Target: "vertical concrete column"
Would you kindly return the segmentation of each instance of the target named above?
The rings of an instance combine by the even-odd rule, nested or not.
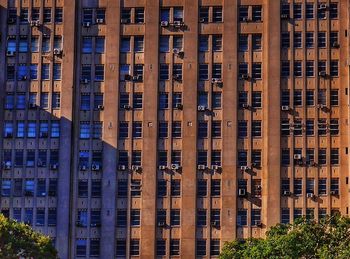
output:
[[[156,210],[157,166],[157,132],[158,94],[158,90],[159,52],[158,48],[159,34],[159,0],[146,0],[145,13],[145,33],[144,40],[145,44],[144,69],[144,92],[143,96],[144,100],[143,111],[143,135],[142,166],[143,170],[142,177],[142,202],[141,207],[142,211],[141,220],[141,245],[140,258],[155,258],[156,224]]]
[[[117,179],[116,175],[117,169],[117,147],[118,125],[119,75],[119,49],[120,27],[120,1],[108,0],[106,8],[106,27],[107,32],[106,43],[106,51],[105,74],[104,110],[103,115],[103,168],[102,187],[101,236],[101,258],[115,258],[116,217],[116,199]]]
[[[57,248],[60,258],[69,258],[69,237],[71,202],[71,182],[72,176],[71,163],[72,151],[71,147],[72,141],[73,98],[73,94],[75,78],[74,70],[75,60],[75,28],[76,30],[75,23],[76,1],[65,1],[64,6],[64,12],[63,36],[64,34],[63,51],[64,57],[62,60],[62,77],[61,100],[60,138],[59,145],[59,163],[58,180],[57,203]]]
[[[223,11],[224,9],[223,46],[223,84],[222,105],[223,111],[222,128],[223,134],[222,145],[222,164],[223,168],[222,173],[222,231],[222,238],[221,246],[227,241],[233,240],[236,236],[237,193],[237,122],[237,102],[238,98],[237,95],[238,91],[237,86],[237,34],[237,1],[224,1]]]
[[[183,75],[183,121],[182,166],[182,199],[181,222],[181,258],[195,258],[196,222],[196,188],[197,170],[196,166],[197,146],[197,91],[198,59],[198,10],[199,8],[198,1],[188,0],[184,0],[184,21],[187,27],[184,34],[184,52]]]
[[[263,35],[263,95],[263,132],[264,144],[262,164],[262,223],[268,227],[272,226],[280,221],[280,131],[280,14],[280,1],[265,0],[263,4],[263,23],[264,28]]]

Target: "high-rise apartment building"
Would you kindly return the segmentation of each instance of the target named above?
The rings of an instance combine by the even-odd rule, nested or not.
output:
[[[333,213],[348,215],[349,198],[349,85],[350,43],[349,38],[350,2],[346,0],[78,0],[0,0],[0,98],[0,137],[1,185],[0,208],[3,214],[32,225],[35,229],[52,236],[61,258],[216,258],[225,241],[249,237],[261,237],[269,227],[279,222],[288,223],[301,216],[317,219]]]

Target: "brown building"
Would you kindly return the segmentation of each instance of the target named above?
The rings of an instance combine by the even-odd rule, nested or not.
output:
[[[61,258],[216,258],[224,242],[237,238],[260,237],[271,226],[279,222],[287,223],[302,215],[317,219],[332,213],[348,214],[349,138],[349,15],[350,2],[345,0],[46,0],[0,0],[0,65],[1,103],[0,110],[1,212],[52,236]]]

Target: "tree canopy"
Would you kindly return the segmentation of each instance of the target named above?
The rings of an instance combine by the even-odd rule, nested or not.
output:
[[[49,237],[35,231],[29,226],[23,223],[20,223],[14,220],[6,218],[5,216],[0,213],[0,258],[5,259],[31,258],[38,259],[53,259],[57,258],[57,252],[52,243],[52,241]]]
[[[253,238],[244,240],[236,240],[225,244],[219,259],[248,258],[318,258],[322,259],[341,258],[350,258],[350,219],[346,217],[334,216],[323,219],[319,222],[309,220],[305,218],[298,219],[292,224],[279,224],[271,228],[266,234],[266,238],[262,239]]]

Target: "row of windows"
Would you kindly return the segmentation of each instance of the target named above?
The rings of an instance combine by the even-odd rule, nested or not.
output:
[[[308,208],[307,207],[306,212],[303,216],[303,209],[301,208],[295,208],[293,211],[293,216],[294,220],[304,216],[309,220],[314,220],[315,218],[315,210],[317,210],[318,209],[312,208]],[[282,208],[281,211],[281,223],[285,224],[289,224],[291,220],[290,217],[290,209],[288,208]],[[327,209],[325,208],[319,208],[318,211],[318,220],[322,220],[322,219],[326,218],[327,214]],[[339,214],[339,210],[337,209],[332,209],[331,211],[331,215]]]
[[[303,193],[303,184],[307,185],[306,186],[306,194],[316,194],[315,178],[308,178],[303,181],[303,179],[299,178],[294,178],[293,183],[293,194],[296,195],[302,195]],[[320,195],[327,195],[327,178],[319,178],[318,181],[318,185],[317,194]],[[339,178],[331,178],[330,181],[330,190],[331,194],[336,195],[340,194],[339,193]],[[290,179],[282,179],[281,182],[281,189],[282,195],[289,195],[289,194],[291,190],[290,183]]]
[[[24,166],[29,167],[33,167],[37,166],[43,168],[48,166],[49,163],[50,169],[54,170],[58,170],[59,158],[59,150],[52,150],[51,149],[49,153],[47,149],[42,149],[37,150],[28,149],[25,153],[23,149],[17,149],[13,151],[5,149],[3,152],[3,161],[4,163],[3,168],[8,170],[14,167],[22,167]],[[14,160],[12,154],[14,152]]]
[[[315,33],[313,32],[308,31],[304,33],[302,32],[294,32],[293,42],[292,46],[295,48],[314,48],[315,46]],[[327,32],[319,31],[321,32],[317,32],[317,47],[320,48],[326,48],[328,43],[327,42],[329,39],[329,43],[331,47],[335,48],[339,48],[338,37],[338,32],[336,31],[331,31],[328,36],[329,38],[328,40],[327,36]],[[281,37],[281,47],[284,48],[289,48],[291,45],[290,32],[282,32]],[[304,44],[303,41],[303,37],[304,39]]]
[[[51,76],[53,80],[61,80],[62,74],[62,65],[59,63],[54,63],[51,68],[51,65],[43,62],[40,69],[38,64],[29,64],[31,65],[21,64],[16,65],[14,64],[7,64],[7,80],[13,80],[17,79],[19,81],[34,80],[38,80],[39,78],[38,74],[41,73],[41,80],[50,80]],[[102,79],[97,75],[96,81],[104,79],[104,71],[102,70]],[[97,74],[98,72],[98,66],[96,65]],[[52,76],[50,70],[51,70],[52,68]]]
[[[28,138],[34,138],[38,137],[42,138],[46,138],[50,136],[52,138],[58,138],[60,134],[59,123],[58,121],[51,121],[50,125],[47,121],[40,121],[39,123],[36,121],[28,121],[26,122],[22,121],[18,121],[14,123],[10,121],[4,121],[4,138],[10,138],[14,137],[21,138],[27,137]]]
[[[76,256],[79,257],[86,257],[87,251],[87,240],[85,239],[77,239],[76,242]],[[89,256],[92,257],[98,257],[100,254],[100,240],[98,239],[91,239],[89,243]]]
[[[315,154],[315,149],[309,148],[310,149],[306,149],[306,155],[304,158],[302,154],[302,149],[294,149],[293,158],[294,164],[301,166],[313,166],[326,165],[330,163],[332,165],[338,165],[340,161],[339,150],[338,148],[333,148],[331,149],[329,154],[328,154],[330,161],[331,162],[327,163],[327,149],[325,148],[321,148],[317,150],[317,155],[318,153],[317,160]],[[291,157],[290,150],[288,149],[282,149],[281,156],[281,162],[283,166],[287,166],[290,165],[291,161]]]
[[[31,21],[43,21],[43,23],[50,23],[53,21],[56,23],[62,23],[63,21],[63,9],[61,8],[57,8],[53,9],[48,7],[44,7],[42,12],[40,12],[40,8],[22,8],[18,11],[20,11],[19,20],[21,24],[25,24]],[[9,24],[13,24],[16,23],[18,17],[17,12],[18,12],[16,8],[9,8],[8,11],[8,20],[7,20]],[[54,10],[54,14],[52,13]]]
[[[52,178],[50,179],[41,179],[39,178],[35,180],[33,179],[9,179],[3,178],[1,184],[1,197],[8,197],[12,195],[13,197],[26,196],[32,197],[31,196],[41,197],[52,196],[50,197],[56,196],[57,188],[57,179]]]
[[[315,61],[309,60],[305,61],[305,64],[304,62],[299,60],[295,60],[293,63],[293,75],[296,77],[300,77],[304,76],[309,77],[314,77],[315,75]],[[323,77],[329,76],[333,77],[337,77],[339,74],[339,61],[337,60],[332,60],[328,62],[322,60],[318,62],[317,66],[318,76]],[[291,66],[290,65],[290,61],[283,60],[281,63],[281,76],[284,77],[289,77],[290,75]],[[329,63],[329,74],[327,74],[327,63]],[[304,71],[303,67],[304,65],[305,69]]]
[[[305,97],[305,105],[308,106],[314,106],[315,104],[315,90],[309,89],[305,91],[301,90],[293,90],[293,101],[291,104],[291,91],[287,90],[282,90],[281,93],[281,105],[284,106],[288,106],[292,104],[294,105],[292,106],[302,106],[303,104],[303,100]],[[325,89],[318,89],[317,94],[317,104],[320,105],[327,105],[327,90]],[[339,105],[339,92],[337,89],[333,89],[329,91],[330,105],[335,106]]]
[[[56,226],[57,219],[57,215],[56,208],[50,208],[46,211],[45,208],[38,208],[35,210],[32,208],[13,208],[12,211],[12,216],[11,218],[19,222],[23,222],[29,225],[34,226],[32,225],[38,226],[38,227],[47,225],[48,226]],[[9,218],[10,210],[8,209],[2,209],[1,213],[5,216]],[[34,215],[35,212],[35,217]]]
[[[77,213],[77,217],[76,226],[79,227],[86,227],[89,225],[88,220],[89,219],[88,212],[87,210],[83,210],[79,209]],[[101,224],[101,211],[97,209],[93,209],[95,210],[90,210],[90,226],[93,227],[99,227]]]
[[[282,18],[289,18],[290,16],[291,7],[292,7],[293,14],[293,18],[298,20],[303,18],[308,19],[314,19],[316,15],[315,13],[317,10],[317,17],[320,19],[327,19],[327,13],[329,13],[329,18],[332,19],[337,19],[338,17],[338,3],[333,2],[328,5],[326,2],[317,3],[317,0],[314,4],[309,2],[304,5],[301,3],[294,3],[292,6],[290,4],[284,3],[281,6],[281,12]]]
[[[12,57],[17,51],[20,53],[26,53],[30,51],[31,53],[35,53],[39,52],[39,48],[40,44],[41,43],[41,49],[42,53],[47,53],[51,51],[51,39],[49,35],[47,35],[43,36],[41,41],[40,43],[39,38],[38,36],[31,36],[30,40],[31,40],[29,45],[28,41],[28,37],[23,35],[21,35],[18,40],[15,36],[11,35],[8,39],[7,44],[7,55],[8,57]],[[53,41],[53,49],[61,50],[62,48],[62,36],[55,35]]]
[[[320,136],[324,136],[328,134],[333,135],[339,135],[339,119],[332,119],[328,121],[328,123],[326,119],[317,119],[317,130],[315,133],[315,119],[308,119],[304,122],[300,119],[295,119],[292,123],[287,119],[282,119],[281,122],[281,136],[289,136],[291,133],[295,136],[301,136],[305,133],[306,136],[314,136],[316,132]]]

